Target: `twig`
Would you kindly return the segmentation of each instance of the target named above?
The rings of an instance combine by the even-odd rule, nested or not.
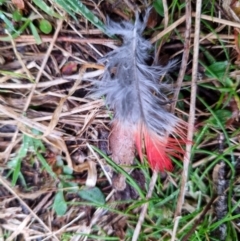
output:
[[[142,209],[139,217],[138,222],[134,231],[133,238],[132,236],[132,241],[137,241],[138,239],[138,238],[142,224],[144,220],[147,210],[148,206],[148,202],[142,206]],[[147,199],[151,197],[153,192],[154,187],[156,183],[158,175],[158,172],[154,171],[149,185],[149,190],[146,197]]]
[[[201,0],[197,0],[196,7],[195,31],[194,42],[193,64],[192,74],[191,95],[191,101],[189,117],[187,138],[189,141],[186,146],[186,153],[184,157],[184,163],[183,161],[184,166],[182,174],[182,179],[181,188],[175,213],[175,220],[177,220],[176,218],[181,215],[182,207],[182,206],[184,202],[185,192],[185,188],[188,176],[188,169],[190,162],[191,152],[192,142],[194,130],[195,110],[196,98],[197,85],[196,84],[197,80],[198,68],[199,44],[200,31],[201,9],[202,2]],[[178,222],[175,221],[174,226],[174,231],[172,235],[171,241],[175,240],[177,230]]]

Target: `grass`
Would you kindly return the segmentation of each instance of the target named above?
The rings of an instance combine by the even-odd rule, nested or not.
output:
[[[196,17],[192,17],[190,36],[191,44],[184,48],[186,30],[184,21],[179,22],[189,4],[178,0],[173,1],[168,5],[166,1],[157,0],[152,2],[157,14],[151,14],[146,36],[156,44],[156,53],[160,53],[161,59],[167,61],[172,57],[180,59],[189,50],[189,57],[185,64],[186,70],[180,83],[181,88],[174,114],[187,121],[191,117],[194,121],[193,142],[188,144],[191,148],[189,167],[184,165],[182,161],[172,157],[175,166],[173,172],[156,174],[150,170],[146,159],[142,164],[137,158],[130,172],[110,159],[107,144],[112,114],[101,99],[93,100],[85,96],[91,84],[88,79],[99,79],[103,71],[97,60],[114,46],[119,44],[119,40],[111,38],[104,34],[107,15],[116,20],[125,19],[131,21],[134,17],[134,8],[145,9],[144,5],[133,6],[128,0],[121,4],[96,1],[72,1],[66,0],[46,1],[17,1],[1,0],[0,5],[0,169],[0,240],[52,240],[132,240],[133,235],[137,235],[137,240],[192,240],[239,240],[239,222],[240,218],[239,195],[239,110],[240,106],[239,93],[239,24],[230,16],[219,14],[228,10],[217,1],[213,3],[203,0],[201,8],[200,37],[194,44],[195,26]],[[117,192],[111,187],[114,180],[113,171],[123,176],[127,184],[126,190]],[[197,90],[194,103],[191,98],[194,66],[197,66]],[[179,75],[179,69],[170,74],[174,84]],[[183,169],[188,173],[185,188],[181,188],[185,177]],[[199,50],[198,62],[193,58],[197,46]],[[140,232],[136,232],[142,214]],[[194,13],[197,1],[191,4]],[[148,208],[146,212],[141,212],[144,206]],[[189,110],[195,109],[194,116]],[[167,32],[161,36],[162,30]]]

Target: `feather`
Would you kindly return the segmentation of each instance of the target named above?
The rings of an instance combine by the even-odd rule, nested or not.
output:
[[[166,104],[170,102],[165,94],[168,85],[159,82],[160,77],[175,66],[175,61],[169,62],[165,67],[154,65],[148,66],[147,62],[151,57],[149,53],[152,48],[151,43],[142,37],[142,33],[145,28],[149,13],[148,9],[142,21],[137,14],[135,24],[125,21],[118,23],[108,20],[107,32],[111,35],[118,35],[122,37],[123,41],[123,45],[109,53],[99,61],[105,65],[105,70],[102,79],[98,85],[95,93],[99,96],[105,96],[106,103],[115,113],[113,123],[113,130],[119,128],[132,134],[132,138],[134,138],[136,148],[141,159],[143,159],[145,153],[152,169],[161,171],[166,170],[172,170],[172,164],[169,155],[180,156],[178,155],[184,152],[181,146],[185,141],[184,129],[186,126],[185,122],[179,119],[171,113],[166,110]],[[167,137],[170,133],[171,137]]]

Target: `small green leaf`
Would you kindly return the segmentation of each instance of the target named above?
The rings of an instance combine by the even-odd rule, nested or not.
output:
[[[49,7],[44,1],[40,0],[33,0],[34,3],[43,11],[49,15],[57,18],[61,18],[61,16],[52,9],[54,8]]]
[[[54,209],[57,215],[62,216],[66,213],[67,209],[67,204],[64,198],[63,191],[58,191],[55,196],[53,205],[53,209]]]
[[[73,171],[73,169],[72,169],[68,166],[64,165],[63,168],[63,173],[68,175],[72,175]]]
[[[78,194],[82,199],[95,203],[100,204],[104,204],[105,202],[105,198],[103,194],[99,188],[95,187],[93,188],[80,190],[78,193]]]
[[[37,44],[41,44],[42,42],[37,30],[37,29],[33,23],[31,22],[29,26],[30,26],[31,31],[34,37]]]
[[[215,78],[219,80],[225,87],[230,87],[234,86],[233,82],[229,77],[228,72],[230,70],[231,66],[229,66],[229,62],[227,61],[219,61],[221,62],[216,62],[211,65],[206,67],[206,72],[205,72],[207,76],[211,78]]]
[[[52,26],[50,22],[47,20],[44,19],[40,20],[39,24],[39,28],[43,33],[48,34],[52,31]]]
[[[219,62],[216,62],[207,67],[206,71],[206,75],[208,75],[210,77],[218,77],[222,78],[226,73],[226,70],[229,64],[229,62],[227,61],[223,61]]]
[[[16,10],[14,11],[12,17],[13,15],[13,20],[17,22],[21,20],[22,18],[22,13],[18,10]]]
[[[156,0],[153,2],[153,6],[158,14],[163,17],[164,17],[164,10],[162,0]]]
[[[62,167],[64,164],[64,163],[61,156],[59,154],[56,158],[56,164],[58,167]]]

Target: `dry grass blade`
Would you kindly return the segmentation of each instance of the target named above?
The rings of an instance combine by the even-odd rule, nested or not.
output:
[[[184,22],[186,19],[186,15],[183,16],[172,24],[162,31],[157,35],[150,40],[152,44],[153,43],[154,43],[168,33]]]
[[[139,216],[137,225],[136,226],[133,234],[132,241],[137,241],[140,233],[141,227],[144,221],[147,211],[148,206],[148,202],[142,206],[141,211]],[[154,171],[149,185],[149,189],[147,194],[146,199],[149,199],[152,195],[154,188],[155,187],[158,175],[158,172]]]
[[[188,177],[188,172],[190,163],[192,143],[194,131],[195,116],[196,100],[197,87],[198,71],[199,46],[200,29],[200,25],[201,17],[200,19],[201,12],[202,0],[198,0],[196,6],[196,14],[195,31],[194,42],[193,65],[192,75],[191,94],[191,98],[189,116],[188,127],[188,131],[187,138],[190,142],[186,144],[186,153],[184,157],[183,163],[184,163],[181,181],[181,187],[179,196],[177,206],[175,213],[174,232],[173,232],[171,240],[174,241],[176,236],[177,229],[179,220],[179,216],[181,215],[182,207],[184,202],[186,186],[187,181]]]
[[[169,20],[168,5],[168,4],[166,0],[163,0],[164,15],[164,28],[165,30],[168,26]]]
[[[200,18],[203,19],[213,22],[215,22],[221,24],[230,26],[238,28],[240,28],[240,23],[235,22],[219,18],[213,17],[207,15],[201,14]],[[198,17],[197,12],[195,13],[193,13],[192,16],[196,18]]]

